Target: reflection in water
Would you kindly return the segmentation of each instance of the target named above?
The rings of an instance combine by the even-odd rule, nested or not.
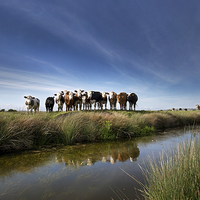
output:
[[[64,151],[59,151],[59,152],[55,154],[55,162],[58,163],[65,163],[66,166],[75,167],[75,168],[86,165],[90,166],[100,161],[105,163],[106,162],[113,164],[117,162],[124,162],[128,160],[132,161],[130,162],[136,161],[137,157],[138,157],[140,152],[136,142],[126,141],[128,142],[121,143],[123,142],[118,142],[106,143],[98,144],[82,145],[75,147],[69,147]]]
[[[164,147],[172,142],[177,143],[177,138],[166,133],[164,136],[154,136],[142,138],[138,138],[130,141],[123,141],[107,142],[99,144],[90,144],[70,146],[51,152],[40,152],[36,153],[26,152],[18,154],[12,154],[0,156],[0,199],[65,199],[96,199],[116,199],[115,192],[120,191],[130,199],[138,199],[133,188],[137,188],[140,186],[119,169],[122,168],[138,180],[143,181],[143,176],[139,167],[138,164],[142,164],[146,157],[154,152],[161,151]]]

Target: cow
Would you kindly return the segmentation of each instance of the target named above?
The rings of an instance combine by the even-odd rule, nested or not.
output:
[[[103,110],[103,106],[105,103],[105,110],[107,110],[107,95],[109,95],[109,93],[105,92],[100,93],[102,94],[102,98],[100,102],[101,110]]]
[[[129,110],[133,110],[132,107],[134,104],[134,110],[135,112],[136,104],[137,100],[138,102],[138,96],[134,93],[132,93],[130,92],[127,97],[128,103],[129,101]]]
[[[175,108],[172,108],[172,111],[175,111]]]
[[[52,112],[53,111],[54,103],[54,97],[48,97],[45,102],[46,110],[46,112]]]
[[[197,103],[196,108],[196,110],[200,110],[200,107]]]
[[[62,91],[60,92],[59,92],[53,95],[57,96],[56,97],[56,102],[58,105],[58,112],[59,110],[63,111],[64,97],[63,98],[64,92]]]
[[[117,96],[117,100],[120,105],[120,110],[126,110],[127,108],[126,109],[127,99],[127,95],[128,97],[127,93],[123,92],[119,93]]]
[[[116,93],[112,91],[113,92],[109,92],[109,96],[108,97],[110,104],[110,109],[112,110],[116,110],[117,96],[117,94]]]
[[[27,99],[26,100],[25,104],[27,109],[27,112],[28,114],[30,109],[31,110],[31,114],[32,112],[33,108],[35,113],[36,113],[36,109],[39,113],[40,100],[38,98],[32,97],[30,94],[29,96],[25,96],[23,97]]]
[[[75,100],[74,105],[74,110],[78,110],[78,104],[79,106],[79,110],[81,110],[82,104],[82,94],[84,91],[85,90],[77,89],[79,90],[74,90],[75,94],[75,98],[74,96]]]
[[[93,109],[92,108],[92,104],[94,104],[94,110],[96,110],[96,107],[100,109],[100,105],[102,98],[102,94],[100,92],[96,91],[89,91],[87,92],[88,94],[89,106],[89,110]]]
[[[64,100],[64,101],[66,105],[66,113],[68,111],[72,111],[72,109],[74,109],[75,96],[73,92],[71,91],[65,91]]]
[[[90,100],[89,100],[87,92],[86,91],[83,95],[82,93],[82,102],[83,110],[89,110],[89,108]]]

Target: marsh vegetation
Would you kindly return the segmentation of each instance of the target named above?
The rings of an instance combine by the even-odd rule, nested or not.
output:
[[[187,199],[200,200],[200,138],[199,132],[191,135],[187,140],[179,142],[177,147],[170,151],[166,152],[162,152],[159,156],[157,162],[155,157],[150,159],[150,161],[143,171],[146,180],[146,184],[142,185],[143,189],[142,191],[145,199],[150,200]]]
[[[200,124],[200,112],[196,111],[178,111],[174,112],[170,111],[108,111],[83,111],[79,112],[62,112],[46,113],[42,112],[28,116],[25,112],[0,112],[0,151],[4,152],[27,149],[31,149],[41,147],[45,145],[70,145],[76,143],[95,142],[101,140],[106,140],[124,138],[130,138],[151,135],[168,128],[181,127],[188,125]]]

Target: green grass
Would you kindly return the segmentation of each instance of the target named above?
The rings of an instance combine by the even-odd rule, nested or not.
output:
[[[192,137],[188,140],[184,142],[180,142],[178,145],[178,148],[173,150],[172,154],[166,153],[167,154],[163,153],[160,158],[160,163],[156,162],[155,159],[151,159],[149,169],[146,169],[143,171],[145,176],[146,181],[146,185],[143,185],[143,190],[142,192],[145,198],[149,200],[167,200],[171,199],[174,200],[178,199],[185,200],[200,200],[200,136],[199,134],[192,138]],[[168,156],[172,155],[174,156]]]
[[[0,112],[0,152],[5,152],[13,150],[19,150],[35,148],[43,145],[60,144],[66,145],[70,144],[88,142],[95,142],[101,140],[105,140],[123,138],[128,138],[151,135],[158,131],[161,131],[167,128],[182,127],[186,125],[200,124],[200,112],[196,111],[186,111],[188,112],[180,111],[175,112],[169,111],[116,111],[83,111],[79,112],[58,112],[48,113],[42,112],[28,115],[24,112]]]

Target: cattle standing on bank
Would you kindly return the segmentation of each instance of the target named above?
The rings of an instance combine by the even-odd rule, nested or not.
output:
[[[72,111],[73,108],[74,110],[74,105],[75,97],[74,93],[71,91],[67,91],[65,92],[64,101],[66,105],[66,113],[68,111]]]
[[[84,91],[85,90],[77,89],[79,90],[74,90],[75,94],[76,93],[74,98],[75,98],[74,106],[74,110],[78,110],[78,104],[79,106],[79,110],[81,110],[82,106],[82,94]]]
[[[134,93],[129,93],[127,97],[127,99],[129,103],[129,110],[133,110],[132,107],[134,104],[134,112],[136,107],[136,103],[138,100],[138,96]]]
[[[100,93],[102,94],[102,98],[100,103],[101,109],[102,111],[103,109],[103,105],[105,105],[105,110],[107,110],[107,95],[109,95],[109,93],[105,92]]]
[[[117,94],[116,93],[112,91],[112,92],[109,93],[109,98],[108,96],[110,104],[110,109],[112,110],[116,110],[117,98]]]
[[[64,97],[63,98],[64,92],[62,91],[60,92],[56,93],[58,94],[54,94],[56,97],[56,102],[58,105],[58,112],[59,110],[63,111]]]
[[[46,112],[52,112],[53,111],[54,103],[54,97],[48,97],[45,102],[46,110]]]
[[[89,110],[89,104],[90,102],[89,101],[87,92],[86,91],[83,95],[82,93],[82,100],[83,110]]]
[[[31,114],[33,109],[34,109],[35,114],[37,110],[39,113],[40,100],[38,98],[32,97],[30,94],[29,96],[25,96],[23,97],[27,99],[26,100],[25,104],[27,109],[27,113],[28,113],[30,109],[31,110]]]
[[[127,99],[127,93],[123,92],[121,94],[120,92],[117,96],[117,100],[120,105],[120,110],[126,110],[127,108],[126,109]]]
[[[95,111],[97,107],[99,110],[101,106],[100,105],[102,98],[102,94],[100,92],[96,91],[88,91],[89,108],[91,111],[92,107],[92,104],[94,104],[94,109]]]

